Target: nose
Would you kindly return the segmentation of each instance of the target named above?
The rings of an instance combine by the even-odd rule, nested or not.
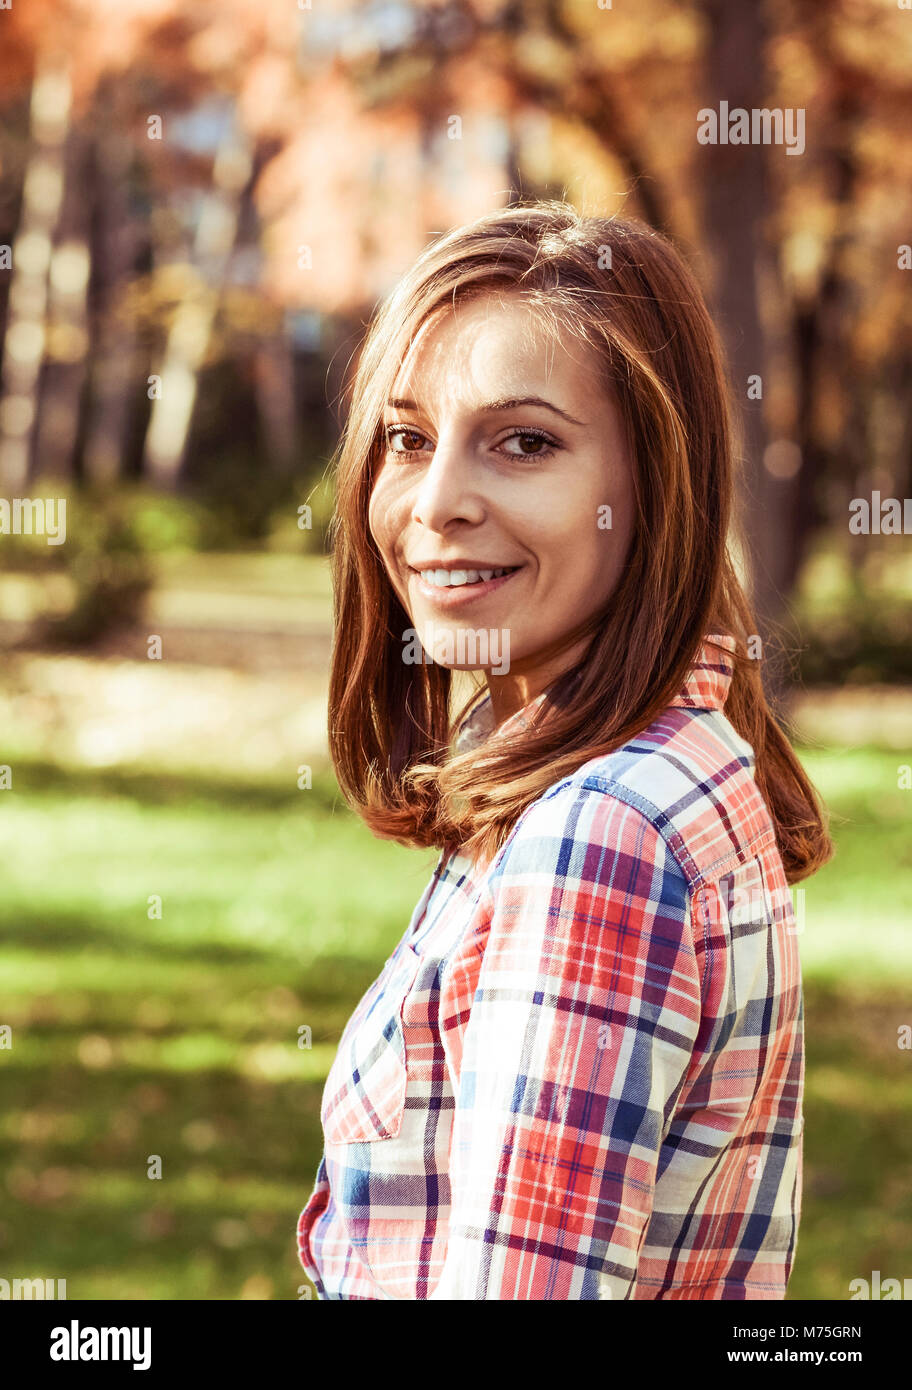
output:
[[[453,434],[442,430],[430,462],[425,469],[417,486],[412,511],[412,521],[441,535],[458,522],[477,524],[485,518],[485,505],[479,489],[479,481],[469,453]]]

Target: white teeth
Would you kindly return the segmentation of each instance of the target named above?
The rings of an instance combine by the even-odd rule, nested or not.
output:
[[[497,568],[478,570],[459,570],[431,569],[420,571],[421,578],[427,583],[436,587],[456,587],[479,582],[488,582],[491,578],[500,576],[508,572],[506,568]]]

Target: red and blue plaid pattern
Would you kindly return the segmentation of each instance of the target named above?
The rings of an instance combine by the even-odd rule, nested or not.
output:
[[[782,1299],[794,1258],[802,1182],[803,1005],[795,918],[772,824],[752,775],[754,755],[721,712],[731,678],[730,638],[711,638],[673,703],[644,733],[559,782],[525,811],[493,863],[481,874],[461,855],[443,855],[401,941],[346,1026],[323,1096],[324,1151],[313,1192],[297,1224],[302,1266],[324,1299],[592,1300],[599,1299]],[[463,736],[477,738],[486,721],[480,709]]]

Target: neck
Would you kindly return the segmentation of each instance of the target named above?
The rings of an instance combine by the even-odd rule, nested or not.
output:
[[[500,676],[486,671],[486,680],[493,715],[498,726],[527,705],[551,685],[577,662],[583,654],[587,644],[582,641],[544,661],[538,658],[513,663],[509,672]]]

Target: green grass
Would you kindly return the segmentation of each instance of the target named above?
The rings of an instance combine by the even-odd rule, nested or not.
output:
[[[295,1298],[305,1281],[294,1250],[294,1222],[310,1191],[321,1149],[319,1109],[322,1084],[344,1021],[401,933],[436,858],[374,840],[319,777],[311,791],[133,771],[69,768],[18,758],[13,789],[0,795],[0,832],[4,849],[0,911],[0,1022],[12,1026],[13,1048],[0,1051],[4,1102],[0,1124],[0,1272],[5,1277],[66,1277],[69,1298]],[[907,1274],[912,1234],[912,1055],[897,1048],[897,1027],[912,1022],[912,861],[908,831],[912,792],[898,790],[896,753],[817,749],[805,761],[833,811],[837,858],[806,886],[804,960],[808,1041],[804,1211],[790,1297],[845,1299],[852,1277]],[[162,1179],[147,1177],[149,1155],[161,1156]],[[312,1048],[296,1046],[301,1025],[312,1028]],[[149,915],[149,897],[161,899],[161,916]]]
[[[290,554],[168,552],[154,556],[155,585],[147,601],[147,617],[241,630],[327,626],[331,604],[330,570],[327,558],[318,554],[294,553]],[[6,572],[0,595],[0,618],[27,620],[44,611],[56,613],[65,612],[73,600],[74,577],[57,569],[34,569]]]
[[[403,929],[435,859],[371,839],[348,813],[337,808],[324,784],[299,793],[270,788],[186,785],[143,775],[72,773],[16,760],[16,789],[0,799],[0,828],[6,848],[0,914],[0,1022],[12,1025],[13,1047],[0,1053],[4,1076],[0,1161],[7,1191],[0,1217],[0,1264],[17,1277],[66,1277],[70,1298],[294,1298],[304,1278],[294,1250],[294,1223],[311,1187],[320,1151],[319,1103],[324,1079],[345,1019]],[[162,1180],[147,1178],[147,1157],[161,1155]],[[312,1049],[297,1047],[301,1025],[312,1029]],[[149,917],[148,896],[161,897],[161,918]]]
[[[800,947],[805,970],[817,979],[865,981],[873,985],[900,978],[912,984],[912,789],[900,789],[900,769],[912,756],[868,748],[802,751],[802,762],[831,812],[830,831],[836,845],[835,858],[809,881],[792,889],[797,913],[804,898]]]
[[[803,750],[802,760],[830,810],[836,857],[805,886],[804,929],[800,938],[806,1005],[805,1155],[803,1213],[789,1298],[847,1300],[850,1280],[880,1271],[883,1278],[907,1275],[912,1244],[912,1052],[900,1047],[900,1028],[912,1025],[912,790],[900,788],[900,767],[910,756],[869,748]]]

